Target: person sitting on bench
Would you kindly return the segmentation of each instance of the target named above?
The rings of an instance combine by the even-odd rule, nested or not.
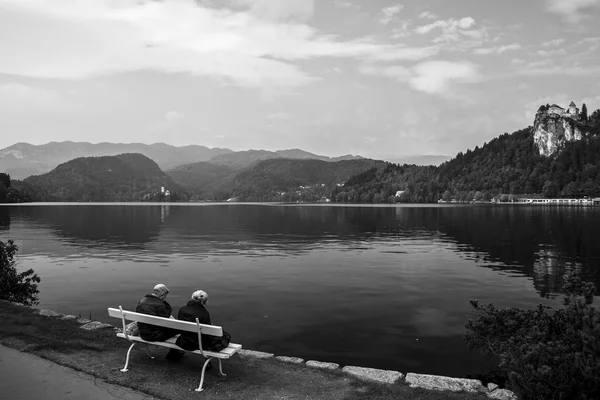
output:
[[[151,294],[147,294],[141,299],[136,308],[136,312],[151,315],[167,318],[172,318],[172,308],[166,300],[169,290],[164,284],[157,284],[154,288]],[[138,325],[140,336],[143,340],[150,341],[164,341],[180,333],[178,330],[170,328],[146,324],[139,321]],[[179,355],[179,351],[170,348],[167,358]]]
[[[180,309],[178,313],[178,319],[184,321],[195,322],[197,317],[199,324],[212,325],[210,314],[206,307],[208,299],[208,294],[202,290],[196,290],[192,295],[190,299],[185,306]],[[224,349],[229,345],[231,337],[230,334],[223,330],[223,336],[221,337],[206,335],[202,335],[202,346],[203,350],[212,351],[220,351]],[[175,343],[180,347],[190,351],[199,350],[198,334],[190,332],[182,332]]]

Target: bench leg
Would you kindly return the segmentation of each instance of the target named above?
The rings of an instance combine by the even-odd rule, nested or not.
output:
[[[222,368],[222,363],[220,358],[218,359],[219,363],[219,372],[221,376],[227,376],[225,375],[227,374],[223,373]]]
[[[132,343],[128,350],[126,358],[126,363],[123,369],[119,370],[122,372],[126,372],[129,370],[127,369],[129,361],[130,353],[132,349],[135,345],[135,341],[134,343]]]
[[[212,358],[208,358],[205,362],[203,366],[201,376],[201,380],[199,385],[197,389],[194,390],[198,392],[199,392],[203,391],[203,387],[202,389],[204,379],[205,371],[209,362],[210,362]]]
[[[149,346],[146,342],[145,351],[146,353],[149,358],[153,360],[155,357],[152,356],[149,351]]]

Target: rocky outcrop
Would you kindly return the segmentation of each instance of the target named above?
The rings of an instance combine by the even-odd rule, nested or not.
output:
[[[583,125],[571,117],[566,115],[560,115],[543,111],[539,111],[536,115],[533,128],[534,132],[534,142],[538,148],[541,155],[547,156],[551,155],[560,150],[566,142],[573,141],[577,141],[583,138]]]

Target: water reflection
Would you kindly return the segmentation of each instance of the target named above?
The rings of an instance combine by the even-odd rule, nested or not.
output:
[[[0,240],[11,237],[22,242],[19,264],[34,269],[42,275],[42,304],[62,312],[89,314],[105,320],[105,308],[110,305],[134,306],[142,295],[159,280],[171,287],[171,303],[176,307],[184,303],[191,292],[200,287],[208,290],[215,301],[210,306],[218,322],[230,328],[248,348],[321,360],[397,370],[460,376],[483,368],[481,358],[466,351],[462,338],[465,321],[474,314],[467,300],[475,298],[501,306],[532,307],[539,302],[557,308],[561,303],[553,298],[560,290],[562,273],[577,267],[598,283],[599,250],[594,227],[600,225],[600,209],[510,207],[434,206],[366,207],[226,204],[204,205],[151,204],[147,205],[0,207]]]

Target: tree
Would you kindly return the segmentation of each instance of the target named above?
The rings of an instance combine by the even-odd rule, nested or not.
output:
[[[471,304],[479,312],[478,319],[467,321],[465,339],[470,350],[477,349],[496,358],[507,379],[507,387],[512,390],[523,400],[536,399],[600,399],[600,310],[592,306],[595,290],[593,283],[583,281],[578,271],[569,271],[563,277],[564,283],[563,287],[565,307],[550,314],[541,303],[535,310],[522,310],[515,308],[497,309],[491,304],[480,306],[477,300],[471,300]]]
[[[583,122],[587,122],[588,120],[588,114],[587,107],[585,103],[583,103],[582,108],[580,114],[580,120]]]
[[[4,173],[0,173],[0,183],[3,183],[6,189],[10,188],[11,186],[11,179],[9,174]]]
[[[27,305],[33,305],[38,304],[38,297],[39,291],[36,284],[40,282],[39,276],[32,269],[19,273],[17,270],[14,258],[18,248],[11,239],[5,243],[0,240],[0,299],[21,303]]]

